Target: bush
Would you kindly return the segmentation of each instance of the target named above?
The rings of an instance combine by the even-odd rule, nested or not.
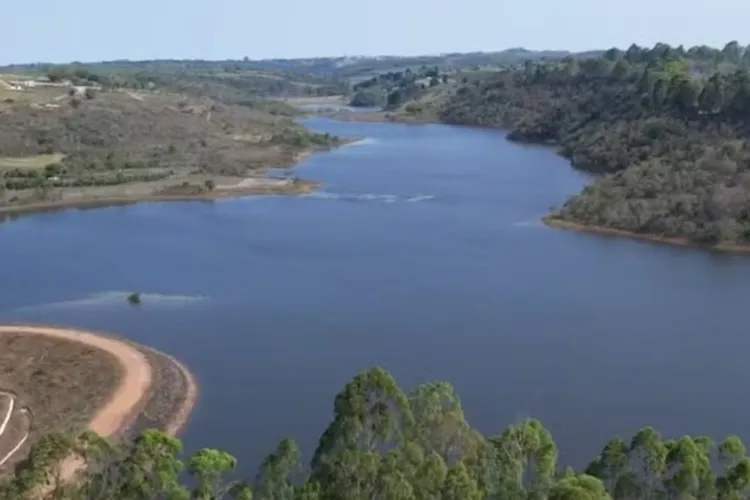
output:
[[[127,298],[128,303],[132,305],[137,305],[141,304],[141,298],[140,293],[134,293],[136,292],[129,294]]]

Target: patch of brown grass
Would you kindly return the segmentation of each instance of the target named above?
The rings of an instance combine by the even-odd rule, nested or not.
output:
[[[103,351],[89,347],[79,342],[51,338],[40,335],[2,334],[0,338],[0,389],[16,393],[18,408],[27,407],[34,413],[34,423],[33,437],[56,431],[67,432],[83,430],[98,408],[102,407],[117,387],[123,370],[115,357]]]

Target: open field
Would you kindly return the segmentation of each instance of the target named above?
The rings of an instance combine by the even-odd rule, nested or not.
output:
[[[9,325],[0,327],[0,472],[8,470],[26,455],[30,446],[42,436],[51,432],[76,433],[88,428],[103,436],[120,435],[130,429],[157,427],[172,433],[177,433],[187,420],[197,395],[197,385],[185,367],[172,358],[156,351],[105,335],[57,327]],[[72,474],[76,469],[77,463],[63,463],[63,474]]]
[[[39,155],[20,157],[0,157],[0,170],[5,169],[40,169],[50,164],[61,162],[64,158],[64,155],[60,154],[41,154]]]
[[[34,442],[37,437],[46,433],[60,431],[65,432],[83,430],[98,408],[104,405],[110,395],[117,387],[122,371],[115,358],[110,354],[74,341],[30,334],[0,333],[0,389],[11,391],[16,395],[15,402],[16,410],[11,421],[19,420],[21,408],[31,408],[35,416],[33,436],[28,443]],[[0,456],[4,456],[11,442],[6,442],[5,449],[0,449]]]

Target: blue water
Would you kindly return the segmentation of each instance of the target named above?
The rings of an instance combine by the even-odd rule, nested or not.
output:
[[[425,380],[449,380],[457,386],[470,422],[490,434],[525,416],[539,416],[555,435],[565,461],[580,466],[590,459],[613,433],[629,434],[644,424],[654,424],[670,435],[689,433],[749,436],[750,402],[743,397],[750,370],[745,353],[750,349],[745,317],[750,259],[544,228],[537,219],[589,181],[550,150],[508,143],[499,132],[433,125],[367,124],[310,119],[306,124],[320,131],[368,138],[362,142],[311,157],[297,168],[297,175],[324,181],[322,192],[300,197],[256,197],[210,202],[160,203],[32,215],[0,225],[0,320],[60,323],[111,331],[169,352],[188,363],[201,384],[200,402],[183,436],[188,447],[213,446],[227,449],[239,458],[244,472],[250,473],[283,436],[293,435],[309,455],[331,417],[333,396],[352,375],[376,363],[388,368],[407,389]],[[123,294],[133,291],[146,293],[142,307],[128,307]]]

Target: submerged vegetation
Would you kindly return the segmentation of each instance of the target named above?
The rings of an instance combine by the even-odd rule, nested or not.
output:
[[[112,444],[88,433],[76,439],[52,434],[38,442],[26,460],[20,462],[0,488],[0,499],[31,499],[41,486],[49,484],[54,498],[64,500],[118,499],[125,500],[180,499],[216,500],[223,498],[266,500],[533,500],[748,499],[750,459],[741,440],[733,435],[717,443],[707,436],[687,436],[668,440],[651,427],[643,427],[630,439],[612,438],[584,471],[576,471],[558,463],[558,450],[550,433],[537,419],[524,420],[486,438],[467,423],[457,394],[448,382],[424,383],[410,393],[404,392],[388,372],[376,367],[354,377],[335,398],[333,419],[321,438],[308,466],[303,464],[301,452],[293,440],[286,439],[264,460],[256,477],[246,481],[229,479],[237,465],[235,458],[221,450],[203,449],[181,462],[181,442],[156,430],[147,430],[131,443]],[[89,466],[76,481],[66,485],[55,484],[54,464],[71,454],[79,455]],[[183,484],[181,472],[187,472],[192,479]]]

